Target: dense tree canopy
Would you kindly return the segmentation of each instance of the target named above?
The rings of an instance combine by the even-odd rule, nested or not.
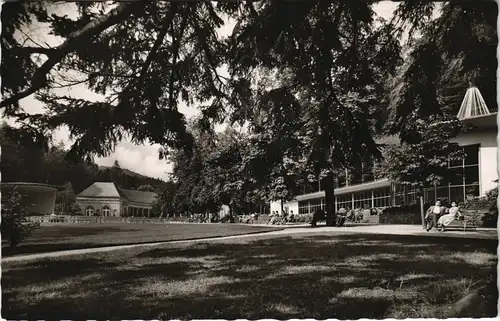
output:
[[[162,194],[158,207],[163,207],[175,213],[181,213],[185,212],[194,213],[217,212],[224,205],[228,206],[233,213],[248,213],[252,207],[261,203],[264,199],[262,189],[265,184],[258,176],[257,169],[266,167],[255,166],[253,158],[263,156],[260,152],[253,151],[251,139],[247,136],[230,127],[219,133],[203,131],[199,122],[194,121],[189,124],[189,131],[194,138],[193,150],[189,153],[181,149],[170,154],[170,160],[174,164],[173,177],[176,183],[175,191],[168,189]]]
[[[440,117],[434,117],[426,121],[417,118],[415,112],[411,130],[414,136],[410,142],[404,142],[401,144],[387,146],[384,150],[384,160],[378,170],[383,171],[383,176],[387,177],[392,181],[407,184],[416,185],[421,193],[423,188],[436,185],[447,182],[450,178],[448,168],[449,162],[454,162],[462,160],[463,154],[459,147],[458,143],[452,141],[462,128],[459,120]]]
[[[401,145],[388,147],[385,152],[385,160],[379,169],[393,181],[417,185],[422,192],[423,187],[442,184],[452,179],[448,175],[448,164],[463,156],[458,144],[449,141],[462,130],[466,130],[456,117],[467,87],[473,84],[479,87],[490,110],[497,111],[495,73],[497,66],[496,49],[498,42],[496,31],[497,5],[491,2],[475,3],[463,2],[461,3],[443,3],[440,16],[430,23],[424,23],[418,28],[422,36],[413,43],[406,60],[393,80],[389,102],[390,116],[386,125],[389,132],[399,134]],[[430,9],[431,4],[423,5],[422,10]]]
[[[404,134],[400,137],[404,140],[412,137],[412,131],[406,132],[407,125],[413,122],[415,115],[422,119],[442,115],[456,115],[459,109],[467,87],[471,84],[478,86],[490,110],[497,110],[496,95],[496,72],[497,66],[496,49],[498,42],[496,30],[496,25],[498,9],[496,4],[492,2],[475,3],[471,2],[446,2],[442,4],[441,15],[430,23],[423,23],[419,28],[422,36],[412,45],[408,58],[395,79],[392,90],[389,108],[391,112],[388,127],[391,132]],[[422,11],[433,4],[422,4]]]
[[[36,123],[41,127],[52,129],[62,125],[68,126],[75,141],[70,152],[79,155],[89,153],[105,156],[125,134],[129,134],[134,142],[143,142],[147,140],[167,146],[181,147],[189,144],[189,137],[186,137],[184,116],[178,110],[179,99],[189,103],[206,101],[215,97],[214,107],[223,96],[220,78],[216,70],[221,66],[225,45],[217,38],[216,29],[223,24],[222,13],[235,5],[209,3],[136,1],[116,3],[106,2],[74,2],[78,12],[76,19],[71,19],[63,13],[50,12],[50,3],[26,1],[7,2],[2,9],[2,90],[5,96],[0,106],[6,108],[7,114]],[[32,26],[34,21],[46,23],[51,33],[63,39],[62,44],[53,48],[22,45],[15,36],[16,32]],[[98,102],[63,96],[56,96],[49,90],[59,86],[68,86],[77,83],[84,83],[91,91],[106,95],[106,100]],[[48,109],[46,113],[33,116],[24,114],[18,105],[19,99],[35,93]],[[44,57],[44,63],[36,63],[32,57]],[[205,112],[210,113],[210,105]]]
[[[366,169],[366,165],[382,155],[373,137],[385,128],[399,135],[404,143],[413,136],[411,123],[452,112],[457,107],[469,79],[478,85],[491,109],[495,109],[496,27],[497,10],[495,3],[449,2],[440,4],[441,15],[433,17],[437,3],[419,1],[401,2],[391,21],[378,20],[373,9],[374,1],[280,1],[191,2],[185,1],[76,2],[75,17],[70,18],[44,2],[21,1],[4,4],[2,12],[2,107],[6,116],[14,117],[33,132],[32,137],[45,137],[51,130],[63,125],[68,126],[74,142],[68,155],[80,160],[84,154],[106,156],[122,138],[129,137],[136,143],[157,143],[164,146],[159,155],[173,158],[178,189],[174,198],[180,208],[214,209],[221,204],[242,204],[250,199],[289,199],[299,190],[297,183],[319,179],[319,186],[326,190],[328,221],[333,219],[333,188],[346,168]],[[63,42],[54,47],[26,42],[18,35],[41,21]],[[101,101],[55,95],[53,88],[78,84],[106,97]],[[228,121],[248,126],[249,132],[244,138],[229,132],[220,137],[211,130],[213,123]],[[19,108],[19,100],[33,94],[46,106],[46,112],[30,116]],[[200,129],[190,128],[179,108],[181,101],[201,110]],[[217,34],[229,17],[236,23],[228,38]],[[401,45],[407,31],[408,42]],[[229,75],[220,71],[226,65]]]

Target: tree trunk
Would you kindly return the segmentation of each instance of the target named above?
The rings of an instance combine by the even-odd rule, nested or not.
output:
[[[284,211],[284,206],[283,199],[280,200],[281,206],[281,211],[280,216]]]
[[[62,212],[61,214],[66,214],[67,200],[67,196],[65,193],[62,198],[62,204],[61,208]]]
[[[332,170],[327,175],[324,180],[325,198],[326,226],[335,226],[335,205],[334,182],[334,175]]]
[[[423,189],[419,198],[420,202],[420,208],[422,224],[423,229],[425,229],[427,228],[425,220],[424,206],[423,191]]]

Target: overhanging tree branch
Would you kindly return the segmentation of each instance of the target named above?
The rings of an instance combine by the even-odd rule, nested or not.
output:
[[[132,2],[123,2],[106,14],[101,16],[90,22],[82,28],[70,34],[65,42],[59,46],[54,48],[48,55],[49,58],[36,70],[31,80],[30,86],[26,89],[4,100],[0,103],[0,107],[5,107],[16,103],[21,99],[26,97],[47,86],[47,76],[54,66],[62,60],[67,54],[71,52],[84,41],[92,36],[100,33],[110,27],[122,21],[140,5],[143,1],[136,1]]]
[[[10,50],[15,54],[20,55],[43,54],[48,56],[53,53],[55,49],[51,48],[35,47],[15,47]]]
[[[157,38],[154,43],[152,49],[151,49],[141,70],[138,84],[141,85],[144,80],[150,65],[153,60],[167,33],[170,26],[170,22],[172,22],[175,14],[175,3],[173,3],[169,11],[168,19],[165,20],[164,25],[160,31]]]
[[[172,44],[173,48],[172,53],[173,57],[172,62],[173,67],[171,71],[169,82],[169,109],[174,105],[174,100],[175,96],[173,95],[174,89],[175,72],[176,72],[175,68],[176,66],[182,39],[186,25],[187,18],[183,16],[178,37],[175,39],[173,28],[173,23],[172,26]]]

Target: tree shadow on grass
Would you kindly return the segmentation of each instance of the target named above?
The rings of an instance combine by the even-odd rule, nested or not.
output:
[[[319,235],[268,238],[256,237],[256,240],[218,241],[122,252],[93,254],[81,260],[62,258],[35,264],[11,263],[5,271],[1,286],[8,291],[3,297],[4,316],[11,318],[78,319],[164,318],[168,319],[215,318],[229,319],[240,318],[254,319],[325,318],[353,319],[360,318],[384,318],[391,315],[391,308],[411,304],[423,295],[436,295],[439,302],[449,300],[450,293],[434,293],[433,286],[444,281],[459,283],[469,279],[476,283],[472,287],[490,285],[488,302],[494,302],[494,309],[479,311],[480,316],[496,316],[496,251],[497,241],[405,236],[337,234],[337,236]],[[30,285],[40,290],[30,295],[26,288]],[[51,282],[59,282],[66,286],[51,288]]]
[[[277,228],[270,227],[230,225],[178,224],[174,226],[170,224],[121,224],[103,225],[95,224],[93,225],[66,225],[44,226],[36,231],[27,239],[22,242],[17,248],[13,249],[2,243],[2,253],[4,257],[25,254],[39,253],[90,248],[97,248],[110,246],[140,244],[156,242],[166,242],[170,241],[220,237],[235,235],[241,235],[275,231]]]
[[[97,225],[93,226],[66,225],[62,226],[55,225],[53,226],[45,226],[35,231],[30,237],[15,248],[11,248],[6,244],[2,244],[2,255],[6,257],[15,255],[56,251],[79,249],[91,247],[99,247],[108,246],[111,244],[94,244],[90,241],[85,241],[85,238],[91,239],[103,235],[108,235],[114,233],[125,232],[132,233],[140,230],[130,228],[125,230],[123,227],[101,226]],[[73,238],[84,240],[79,242],[68,241]]]

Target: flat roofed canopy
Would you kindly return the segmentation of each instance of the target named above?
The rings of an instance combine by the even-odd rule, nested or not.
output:
[[[483,129],[488,129],[497,128],[497,112],[496,112],[485,115],[474,116],[461,120],[465,123],[473,125],[475,127]]]
[[[21,202],[27,207],[29,214],[34,215],[48,215],[54,213],[54,209],[57,191],[63,189],[59,186],[32,182],[6,182],[0,184],[2,191],[9,192],[15,190],[19,192],[23,197]]]
[[[3,189],[12,189],[17,187],[18,188],[22,190],[40,190],[40,191],[44,190],[48,191],[49,190],[60,190],[64,189],[60,186],[48,184],[31,182],[2,182],[1,184],[0,182],[0,187]]]
[[[497,129],[497,112],[496,112],[485,115],[474,116],[461,120],[463,123],[471,125],[476,128],[481,130],[486,130]],[[386,135],[375,138],[375,143],[382,145],[396,145],[400,144],[400,140],[398,135]]]
[[[390,187],[391,185],[390,181],[387,179],[380,179],[382,180],[378,180],[370,182],[348,186],[337,189],[335,189],[335,195],[341,195],[355,192],[359,192],[368,190],[372,190],[381,188]]]
[[[356,192],[360,192],[368,190],[375,190],[381,188],[389,187],[392,185],[388,179],[382,179],[374,181],[353,185],[335,189],[334,192],[335,196],[337,196]],[[302,201],[324,197],[325,197],[325,191],[320,191],[318,192],[310,193],[297,196],[296,199],[298,201]]]

